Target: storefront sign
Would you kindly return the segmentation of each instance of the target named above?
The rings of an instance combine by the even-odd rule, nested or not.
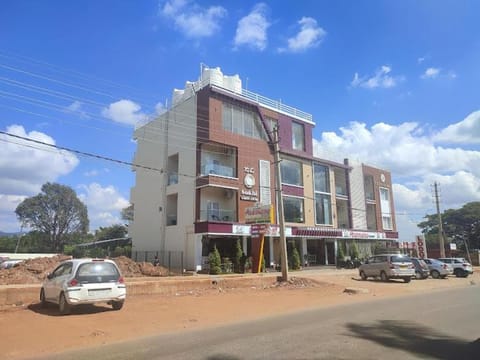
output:
[[[425,240],[423,236],[416,236],[416,243],[418,255],[418,257],[422,259],[427,258],[427,251],[426,244]]]
[[[246,225],[232,225],[232,234],[239,235],[250,235],[250,226]]]
[[[256,205],[258,206],[248,207],[245,210],[245,223],[265,223],[269,224],[273,222],[273,207],[270,205]]]

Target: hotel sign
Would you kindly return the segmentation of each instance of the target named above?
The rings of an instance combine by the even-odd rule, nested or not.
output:
[[[268,224],[273,223],[273,207],[270,205],[256,205],[258,206],[248,207],[245,210],[245,223],[266,223]]]

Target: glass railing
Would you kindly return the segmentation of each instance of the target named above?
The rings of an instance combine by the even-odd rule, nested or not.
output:
[[[200,220],[205,221],[218,221],[233,222],[237,221],[237,215],[235,210],[220,209],[218,210],[201,210],[200,213]]]
[[[177,225],[177,215],[167,215],[167,226],[170,226]]]
[[[178,184],[178,174],[174,173],[172,173],[168,175],[168,185],[171,185]]]
[[[201,171],[202,175],[217,175],[229,177],[234,177],[235,175],[235,170],[234,168],[229,166],[212,163],[209,163],[202,166]]]

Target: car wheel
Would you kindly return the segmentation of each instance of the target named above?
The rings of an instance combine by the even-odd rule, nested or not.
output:
[[[47,304],[47,302],[45,296],[45,292],[43,288],[41,288],[40,295],[40,306],[43,308],[45,308]]]
[[[463,273],[464,272],[460,269],[455,269],[454,271],[454,275],[457,277],[461,277]]]
[[[112,307],[114,310],[118,310],[122,309],[124,302],[122,301],[112,301]]]
[[[403,279],[405,283],[409,283],[411,281],[411,277],[404,277]]]
[[[360,271],[360,275],[361,279],[365,281],[366,279],[367,281],[367,277],[364,271]]]
[[[381,281],[386,282],[389,280],[387,275],[383,270],[380,275]]]
[[[424,277],[420,271],[416,271],[415,274],[415,278],[419,280],[424,278]]]
[[[71,310],[71,307],[66,300],[64,293],[62,292],[59,299],[59,310],[60,314],[65,315],[66,315],[70,314]]]
[[[440,277],[440,273],[436,270],[432,270],[431,274],[432,278],[437,279]]]
[[[466,278],[470,275],[466,272],[464,272],[461,276],[461,277]]]

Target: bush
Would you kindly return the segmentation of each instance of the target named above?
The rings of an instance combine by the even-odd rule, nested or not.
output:
[[[222,273],[221,272],[221,257],[219,252],[215,245],[213,250],[209,255],[209,266],[210,268],[209,273],[214,275]]]
[[[359,258],[359,251],[357,245],[355,241],[353,241],[350,246],[350,249],[349,249],[351,260],[355,260]]]
[[[293,247],[292,254],[292,270],[299,270],[301,267],[301,261],[299,253],[296,247]]]
[[[343,266],[345,259],[345,254],[344,250],[343,245],[342,243],[338,243],[337,252],[337,267],[339,267]]]
[[[238,273],[242,273],[244,271],[243,269],[242,262],[243,253],[239,238],[237,240],[235,248],[235,252],[233,260],[233,262],[235,269],[234,271]]]

